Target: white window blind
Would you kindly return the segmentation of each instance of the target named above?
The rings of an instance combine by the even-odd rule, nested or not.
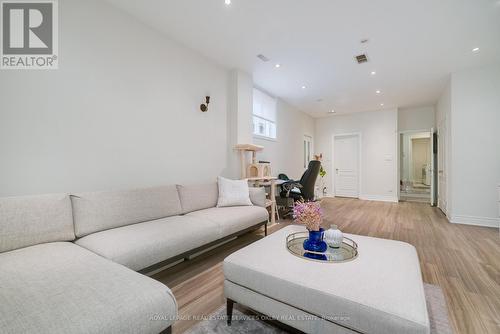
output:
[[[276,137],[276,122],[277,114],[276,116],[277,103],[276,99],[259,90],[254,88],[253,91],[253,115],[254,135],[275,139]]]

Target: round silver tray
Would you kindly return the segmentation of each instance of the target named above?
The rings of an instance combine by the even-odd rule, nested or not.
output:
[[[351,261],[358,257],[358,247],[356,242],[349,238],[344,237],[342,244],[339,248],[333,248],[329,246],[325,252],[316,252],[305,250],[303,247],[303,243],[309,236],[308,232],[296,232],[287,236],[286,241],[286,247],[290,253],[298,257],[309,260],[318,262],[339,263]]]

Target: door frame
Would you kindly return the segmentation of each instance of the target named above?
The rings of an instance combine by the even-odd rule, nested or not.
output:
[[[306,142],[306,138],[307,136],[310,140],[309,156],[308,158],[310,160],[307,162],[303,161],[304,165],[304,170],[307,169],[308,165],[308,162],[313,160],[314,156],[314,139],[312,135],[305,133],[303,135],[303,145],[305,140]],[[303,153],[303,157],[301,158],[304,158],[305,152],[301,152]],[[304,146],[302,149],[304,150]]]
[[[430,167],[430,189],[431,193],[430,200],[431,206],[436,206],[437,195],[437,180],[436,175],[437,175],[436,171],[437,161],[436,163],[437,157],[437,153],[435,156],[434,151],[436,150],[437,152],[437,147],[435,147],[436,142],[435,144],[434,140],[434,136],[437,132],[435,127],[431,127],[431,136],[430,141],[431,139],[430,148],[430,160],[431,158]]]
[[[362,180],[362,172],[361,168],[362,164],[362,132],[350,132],[348,133],[334,133],[332,136],[332,148],[331,153],[332,151],[331,168],[332,176],[331,181],[332,197],[336,197],[336,192],[335,181],[336,177],[335,168],[335,139],[338,137],[347,137],[354,136],[358,137],[358,193],[357,198],[361,198]]]

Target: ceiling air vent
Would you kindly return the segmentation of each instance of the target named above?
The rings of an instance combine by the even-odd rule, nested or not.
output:
[[[357,60],[358,64],[360,64],[364,63],[368,61],[366,54],[360,54],[362,55],[355,56],[356,60]]]
[[[264,62],[267,62],[271,60],[262,54],[258,54],[257,57],[258,58]]]

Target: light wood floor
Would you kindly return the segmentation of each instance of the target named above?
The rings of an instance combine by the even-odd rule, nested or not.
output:
[[[498,229],[451,224],[446,219],[440,210],[421,203],[404,202],[398,203],[387,203],[335,198],[323,200],[322,204],[325,214],[324,228],[336,223],[343,232],[405,241],[415,246],[418,252],[424,282],[441,286],[444,291],[452,325],[456,334],[475,333],[500,333],[500,241]],[[188,320],[179,320],[174,326],[174,333],[182,333],[196,323],[198,318],[203,315],[209,315],[224,303],[222,261],[228,254],[262,237],[262,231],[251,233],[191,260],[161,272],[153,276],[171,288],[178,301],[180,316]],[[285,221],[270,228],[271,233],[291,223]]]

